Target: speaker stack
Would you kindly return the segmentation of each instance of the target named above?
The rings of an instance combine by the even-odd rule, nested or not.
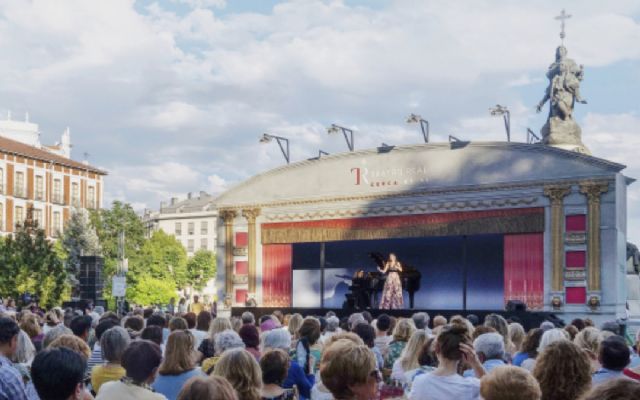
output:
[[[80,259],[79,279],[80,291],[80,299],[85,300],[92,300],[95,305],[102,303],[103,299],[103,291],[104,283],[103,274],[104,258],[97,256],[81,256]]]

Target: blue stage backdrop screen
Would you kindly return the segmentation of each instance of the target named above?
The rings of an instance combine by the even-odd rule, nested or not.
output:
[[[464,309],[487,310],[502,309],[504,305],[503,239],[502,235],[477,235],[469,236],[412,238],[293,244],[292,266],[293,270],[293,307],[315,307],[338,308],[342,306],[351,281],[343,276],[351,277],[357,270],[376,271],[377,266],[369,254],[376,252],[388,257],[389,253],[394,252],[402,264],[416,269],[421,273],[420,289],[415,295],[415,309]],[[405,308],[409,308],[409,294],[404,290]],[[321,276],[324,271],[324,291],[321,287]],[[324,292],[324,304],[320,302]]]

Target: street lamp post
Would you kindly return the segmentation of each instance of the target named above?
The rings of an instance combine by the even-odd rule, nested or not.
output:
[[[409,123],[419,123],[422,133],[425,144],[429,142],[429,137],[430,129],[429,122],[421,117],[420,115],[414,114],[413,113],[407,118],[406,122]]]
[[[274,138],[277,142],[288,165],[290,162],[290,155],[289,140],[286,138],[265,133],[260,139],[260,143],[270,143]]]
[[[343,133],[345,140],[350,151],[353,152],[354,150],[354,130],[340,126],[336,124],[332,124],[327,130],[328,134],[334,134],[339,132]]]
[[[507,141],[510,142],[510,112],[507,107],[497,104],[496,106],[489,109],[492,116],[502,116],[504,121],[505,129],[507,136]]]

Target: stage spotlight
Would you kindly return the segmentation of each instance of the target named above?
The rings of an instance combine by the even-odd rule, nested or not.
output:
[[[262,136],[259,141],[261,143],[270,143],[274,138],[277,142],[288,165],[290,162],[290,155],[289,140],[286,138],[265,133]]]
[[[507,141],[510,142],[510,112],[507,107],[502,105],[496,104],[496,106],[488,109],[492,116],[502,116],[504,121],[505,129],[507,137]]]
[[[421,117],[420,115],[415,114],[411,113],[405,122],[410,123],[419,123],[422,133],[425,144],[429,142],[429,122]]]
[[[345,140],[350,151],[353,152],[354,150],[354,130],[340,126],[336,124],[332,124],[327,130],[328,134],[333,134],[341,132],[343,133]]]

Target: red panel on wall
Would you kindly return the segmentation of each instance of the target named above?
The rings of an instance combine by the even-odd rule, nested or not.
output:
[[[586,287],[567,287],[566,290],[566,304],[586,304]]]
[[[248,262],[246,261],[236,261],[235,264],[235,273],[239,275],[244,275],[248,274]]]
[[[583,214],[579,215],[570,215],[566,217],[566,232],[582,232],[586,231],[586,215]]]
[[[247,247],[248,243],[248,233],[246,232],[236,232],[235,235],[235,246],[238,247]]]
[[[565,257],[566,255],[566,268],[584,268],[586,264],[586,251],[567,251]]]
[[[247,293],[248,293],[247,289],[236,289],[235,294],[235,299],[236,303],[239,303],[244,304],[246,301],[247,297]]]
[[[512,300],[520,300],[526,303],[528,309],[541,309],[543,305],[544,267],[543,258],[543,234],[515,234],[515,235],[504,235],[504,292],[505,302]]]
[[[292,275],[292,246],[289,244],[272,244],[263,246],[263,263],[262,280],[263,306],[288,307],[291,305]]]

